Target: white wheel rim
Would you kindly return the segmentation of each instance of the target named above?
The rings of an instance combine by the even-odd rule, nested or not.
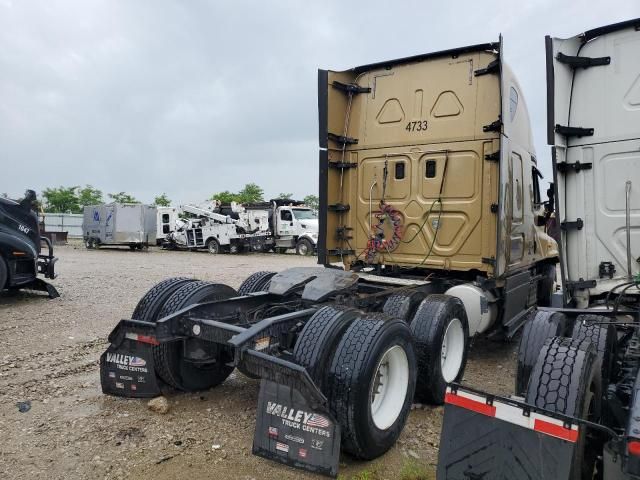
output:
[[[208,249],[210,253],[217,253],[218,249],[216,243],[212,241],[212,242],[209,243],[209,247]]]
[[[454,381],[457,377],[461,368],[464,354],[464,345],[465,341],[462,323],[459,319],[454,318],[447,327],[443,339],[441,350],[441,369],[444,380],[448,383]]]
[[[386,430],[394,424],[401,412],[406,398],[409,381],[409,369],[407,356],[405,351],[400,345],[395,345],[386,351],[378,364],[370,389],[370,402],[371,416],[376,427],[381,430]]]
[[[301,255],[306,255],[306,254],[308,250],[307,246],[304,242],[302,243],[301,243],[299,247],[299,251]]]

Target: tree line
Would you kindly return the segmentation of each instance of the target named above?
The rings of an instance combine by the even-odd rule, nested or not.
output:
[[[235,193],[227,190],[213,194],[209,199],[219,201],[222,203],[227,203],[236,202],[242,204],[265,202],[264,191],[260,186],[254,183],[248,183],[239,191]],[[304,203],[317,212],[319,205],[319,198],[315,195],[308,195],[303,198]],[[275,198],[282,199],[293,199],[293,193],[281,193]]]
[[[42,191],[41,196],[40,204],[45,212],[56,213],[83,213],[83,206],[96,205],[105,203],[105,198],[102,191],[90,185],[86,185],[83,187],[79,186],[46,188]],[[141,203],[132,195],[125,192],[107,193],[108,201],[118,203]],[[154,198],[153,204],[157,206],[169,206],[171,201],[164,192]]]
[[[132,195],[126,192],[107,193],[106,199],[102,191],[90,185],[83,186],[59,187],[45,188],[41,194],[40,205],[45,212],[56,213],[82,213],[84,206],[103,204],[105,201],[119,203],[142,203]],[[213,194],[210,199],[219,201],[223,203],[229,203],[234,201],[242,204],[264,202],[264,190],[258,185],[254,183],[249,183],[236,193],[227,190]],[[171,206],[171,201],[165,192],[154,198],[153,205],[158,206]],[[303,199],[306,205],[317,211],[320,199],[315,195],[307,195]],[[282,199],[292,199],[293,193],[280,193],[277,198]]]

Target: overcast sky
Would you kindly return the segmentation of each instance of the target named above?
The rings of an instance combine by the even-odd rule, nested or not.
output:
[[[127,191],[146,203],[163,191],[177,203],[201,200],[220,190],[239,190],[247,181],[260,184],[268,197],[289,191],[298,197],[317,192],[317,68],[343,69],[376,61],[497,40],[499,33],[504,34],[505,58],[518,76],[529,106],[539,161],[546,178],[551,174],[545,132],[544,34],[567,38],[591,28],[640,16],[640,4],[637,0],[409,1],[225,1],[95,0],[52,1],[0,0],[0,191],[18,197],[27,187],[42,191],[47,186],[92,184],[105,192]]]

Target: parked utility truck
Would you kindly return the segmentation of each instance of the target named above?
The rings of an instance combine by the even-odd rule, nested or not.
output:
[[[307,256],[312,254],[316,251],[318,238],[318,220],[316,212],[302,202],[289,199],[274,199],[267,203],[250,204],[245,206],[247,211],[256,211],[267,210],[269,217],[269,226],[273,235],[273,247],[277,253],[284,253],[289,249],[295,249],[297,254]]]
[[[175,231],[179,217],[179,209],[176,207],[165,206],[167,207],[156,207],[157,217],[156,226],[157,224],[156,241],[156,245],[162,245],[165,241],[170,233]]]
[[[139,302],[130,319],[120,321],[109,337],[110,345],[101,358],[101,380],[104,393],[132,397],[157,396],[165,385],[184,391],[208,389],[222,383],[235,368],[261,380],[253,453],[323,474],[336,475],[340,449],[360,459],[373,459],[392,447],[406,423],[412,401],[442,404],[447,383],[462,379],[470,337],[483,334],[512,338],[536,304],[549,304],[558,256],[556,242],[543,232],[544,212],[526,104],[520,86],[502,58],[499,41],[367,65],[340,72],[319,70],[319,188],[320,196],[318,254],[319,266],[253,274],[236,290],[226,285],[171,277],[152,288]]]
[[[560,221],[562,290],[555,298],[554,308],[537,309],[524,327],[519,349],[515,396],[502,397],[454,384],[448,387],[438,466],[438,479],[593,479],[616,480],[640,478],[640,55],[640,18],[594,29],[569,39],[546,38],[547,68],[548,141],[551,146],[557,203],[556,218]]]
[[[47,292],[50,298],[57,298],[59,294],[54,286],[38,277],[39,273],[47,279],[56,279],[55,266],[57,259],[53,254],[53,247],[50,240],[40,235],[37,214],[35,210],[36,202],[36,193],[32,190],[26,190],[24,198],[17,200],[0,197],[0,291],[7,289],[15,290],[20,289],[27,289]],[[42,251],[43,242],[47,248],[47,254]]]
[[[244,251],[264,251],[272,243],[267,212],[251,211],[247,212],[240,205],[232,204],[227,212],[216,202],[211,202],[201,205],[182,205],[181,212],[190,214],[192,218],[185,219],[178,221],[176,230],[167,235],[167,241],[170,246],[192,249],[207,249],[211,254],[226,253],[238,253]]]

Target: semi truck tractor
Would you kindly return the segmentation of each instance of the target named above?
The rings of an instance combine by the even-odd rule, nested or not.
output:
[[[316,212],[302,202],[289,199],[275,199],[268,202],[252,204],[246,206],[247,211],[256,211],[267,210],[269,217],[269,224],[273,237],[273,249],[279,253],[284,253],[290,249],[295,249],[297,254],[305,256],[311,255],[317,250],[318,232],[318,220]]]
[[[437,479],[585,479],[628,480],[640,478],[640,55],[640,18],[612,25],[596,28],[567,39],[546,37],[546,54],[548,141],[552,150],[557,219],[560,225],[561,291],[553,297],[552,307],[540,308],[530,314],[520,342],[514,395],[501,396],[453,383],[448,386],[437,473]]]
[[[319,266],[251,274],[237,290],[227,285],[173,277],[154,286],[140,301],[129,319],[121,320],[109,336],[110,345],[100,359],[103,393],[127,397],[152,397],[168,387],[187,392],[212,388],[223,382],[234,369],[261,380],[253,447],[254,454],[326,475],[337,475],[340,450],[360,459],[374,459],[392,447],[402,431],[413,402],[443,404],[448,383],[462,379],[470,339],[481,334],[511,339],[537,304],[550,305],[558,256],[557,243],[544,232],[545,212],[526,103],[520,85],[502,57],[502,40],[365,65],[342,71],[318,71],[319,144],[319,232],[317,246]]]
[[[27,190],[23,198],[18,200],[0,197],[0,291],[5,290],[29,289],[46,292],[50,298],[57,298],[59,294],[54,286],[44,281],[38,275],[48,279],[56,278],[55,267],[57,260],[53,253],[53,247],[50,240],[40,235],[36,206],[36,193],[32,190]],[[42,248],[42,243],[46,246],[46,254]]]

